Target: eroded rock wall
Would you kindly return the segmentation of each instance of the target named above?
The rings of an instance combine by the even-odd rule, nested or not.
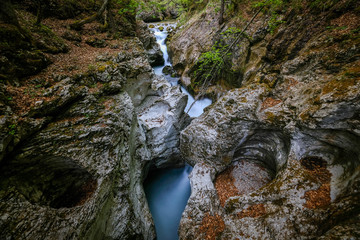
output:
[[[357,238],[359,231],[358,223],[359,210],[360,118],[360,79],[358,73],[359,65],[359,34],[354,34],[359,27],[358,3],[354,1],[339,1],[326,11],[314,13],[310,8],[302,14],[291,11],[281,16],[285,23],[272,35],[266,31],[266,15],[261,15],[248,30],[253,40],[244,40],[243,48],[233,49],[233,69],[241,69],[240,79],[223,79],[235,88],[221,93],[216,103],[207,108],[204,114],[193,121],[181,134],[181,152],[194,169],[190,176],[192,193],[180,224],[180,239],[314,239]],[[193,52],[196,42],[188,42],[188,33],[195,35],[195,29],[201,25],[201,19],[187,25],[173,39],[172,45],[176,60],[187,53],[198,54]],[[275,174],[272,179],[262,177],[257,168]],[[176,47],[184,43],[189,43],[182,53],[176,54]],[[251,175],[264,183],[262,187],[251,183]],[[191,69],[193,62],[185,61],[182,69]],[[247,178],[239,178],[237,171],[247,174]],[[213,30],[209,30],[208,37],[214,39]],[[240,182],[244,185],[240,188],[236,186]],[[239,80],[234,86],[230,83]]]
[[[155,75],[149,63],[142,43],[136,38],[130,38],[125,41],[130,51],[121,51],[115,56],[106,55],[101,57],[102,61],[97,69],[76,77],[66,77],[47,90],[48,101],[38,102],[36,106],[22,116],[4,115],[2,125],[6,138],[2,139],[1,179],[0,202],[0,228],[1,236],[6,239],[155,239],[155,230],[142,187],[142,183],[149,165],[166,166],[169,159],[175,164],[183,164],[183,160],[177,156],[179,152],[179,131],[183,129],[188,122],[183,110],[186,105],[186,96],[175,87],[171,87],[166,80]],[[7,119],[17,123],[16,130],[10,134]],[[153,109],[157,110],[154,116]]]

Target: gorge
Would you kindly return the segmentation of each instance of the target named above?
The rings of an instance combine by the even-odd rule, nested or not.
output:
[[[78,21],[98,12],[102,4],[98,2],[73,1],[65,2],[49,1],[47,14],[40,25],[36,25],[36,2],[12,1],[14,11],[6,0],[0,12],[0,171],[0,239],[283,239],[359,239],[360,233],[360,2],[355,0],[223,1],[197,1],[186,5],[139,13],[128,11],[131,1],[115,2],[95,21],[84,24],[81,29],[71,29],[69,22]],[[214,57],[208,64],[218,63],[219,52],[222,57],[219,71],[215,72],[200,63],[204,56]],[[176,22],[145,23],[141,20],[176,16]],[[190,94],[201,95],[187,115],[187,110],[194,99]],[[225,12],[219,11],[224,2]]]

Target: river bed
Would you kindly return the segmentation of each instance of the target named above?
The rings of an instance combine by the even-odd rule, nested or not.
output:
[[[178,239],[178,235],[177,231],[180,223],[181,217],[191,193],[190,182],[188,176],[193,168],[186,164],[183,168],[170,168],[151,171],[144,182],[144,188],[149,208],[153,218],[156,230],[157,240],[174,240]],[[212,103],[211,99],[206,98],[196,101],[188,112],[189,109],[189,108],[195,100],[185,88],[179,84],[179,78],[163,74],[162,71],[165,66],[171,66],[166,44],[166,38],[168,34],[168,29],[176,27],[175,23],[158,23],[151,30],[154,34],[163,54],[164,60],[164,65],[160,66],[154,67],[155,74],[162,76],[173,86],[179,86],[180,90],[188,96],[188,102],[185,110],[189,115],[191,117],[198,117],[203,113],[203,109]],[[163,31],[158,30],[160,26],[164,27]]]

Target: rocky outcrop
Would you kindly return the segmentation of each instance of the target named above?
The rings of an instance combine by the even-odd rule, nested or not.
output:
[[[194,120],[181,134],[181,150],[185,157],[195,166],[191,176],[192,194],[182,219],[180,230],[180,237],[202,239],[216,230],[206,227],[206,220],[209,216],[219,216],[224,223],[224,229],[216,235],[221,238],[231,239],[241,236],[245,239],[268,238],[275,236],[279,239],[309,239],[324,235],[348,237],[357,236],[347,231],[341,234],[334,229],[344,216],[352,216],[356,219],[359,206],[359,167],[360,154],[358,150],[360,142],[359,129],[347,123],[360,120],[350,113],[351,117],[329,121],[328,116],[332,116],[339,102],[333,102],[325,117],[317,119],[317,127],[304,122],[296,115],[290,115],[289,107],[282,103],[263,109],[267,94],[264,88],[251,86],[256,89],[246,88],[232,91],[223,97],[198,119]],[[239,165],[243,172],[251,176],[241,184],[241,189],[235,185],[235,181],[243,181],[239,176],[233,175],[221,180],[222,171],[242,161],[257,164],[274,174],[275,178],[265,181],[261,188],[255,187],[254,178],[259,183],[259,170],[246,171],[245,166]],[[342,104],[354,106],[349,113],[359,112],[359,100],[356,103],[342,102]],[[246,186],[252,187],[251,191],[242,190]],[[359,230],[353,225],[348,225],[355,231]],[[353,96],[359,99],[359,91]]]
[[[142,184],[149,166],[155,165],[159,167],[167,166],[167,160],[181,164],[182,159],[178,157],[179,133],[187,123],[187,118],[183,112],[186,104],[186,96],[153,73],[140,41],[134,37],[125,41],[131,52],[124,50],[115,56],[107,56],[97,69],[76,77],[65,77],[44,92],[50,100],[41,102],[20,118],[11,113],[1,116],[2,137],[0,142],[2,174],[0,180],[0,231],[3,238],[51,239],[155,239],[155,232],[151,215],[148,209]],[[155,108],[159,112],[155,117],[152,112]],[[13,130],[10,123],[17,124]]]
[[[179,11],[176,6],[172,6],[171,3],[161,7],[165,10],[161,10],[157,9],[153,6],[148,7],[149,9],[137,12],[137,18],[142,20],[147,23],[152,22],[157,22],[168,19],[176,19],[179,15]]]
[[[155,36],[150,32],[150,31],[147,25],[142,21],[137,21],[137,34],[139,38],[142,42],[147,53],[149,62],[151,66],[158,66],[164,64],[164,61],[163,54],[158,43],[157,44]]]
[[[358,28],[359,11],[353,11],[355,1],[343,1],[333,5],[331,12],[323,12],[321,18],[313,13],[297,16],[293,12],[285,16],[286,23],[274,34],[256,38],[232,55],[246,55],[237,59],[233,66],[242,66],[241,88],[236,88],[227,92],[205,111],[203,115],[196,119],[181,133],[180,148],[185,158],[195,168],[190,176],[192,193],[182,218],[179,231],[180,239],[315,239],[356,238],[359,230],[359,195],[360,131],[360,87],[359,76],[356,72],[359,67],[359,36],[350,34]],[[248,30],[261,34],[261,28]],[[332,30],[325,26],[334,26]],[[254,23],[258,28],[261,23]]]
[[[180,80],[184,86],[190,85],[190,75],[192,68],[202,53],[209,50],[213,44],[213,39],[216,34],[219,33],[219,25],[217,20],[214,16],[210,9],[205,13],[197,14],[187,22],[185,26],[183,26],[179,32],[172,36],[168,45],[169,52],[169,56],[171,57],[173,67],[181,76]]]
[[[156,167],[167,167],[179,165],[183,165],[184,162],[180,156],[179,147],[179,132],[189,124],[190,120],[184,112],[187,102],[187,96],[179,91],[179,88],[172,86],[162,78],[152,82],[152,87],[159,97],[155,98],[149,99],[142,104],[141,108],[145,108],[138,115],[140,127],[144,130],[148,146],[150,146],[152,159]]]

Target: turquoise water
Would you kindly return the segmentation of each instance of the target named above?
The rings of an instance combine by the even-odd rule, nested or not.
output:
[[[149,207],[155,224],[157,240],[174,240],[178,239],[177,229],[178,230],[181,217],[191,193],[190,183],[188,176],[192,169],[192,167],[188,165],[184,166],[186,167],[180,168],[162,169],[151,172],[144,183],[144,188]]]
[[[162,169],[150,172],[144,183],[144,188],[147,200],[154,222],[157,236],[157,240],[178,240],[178,228],[180,223],[181,217],[191,193],[190,182],[188,176],[192,170],[191,166],[187,165],[182,168],[176,168]],[[155,36],[163,54],[165,62],[163,66],[154,67],[155,74],[163,76],[173,86],[179,86],[182,92],[188,95],[188,101],[185,112],[187,112],[194,99],[179,83],[179,78],[175,78],[162,73],[164,66],[171,65],[165,42],[167,35],[167,27],[176,25],[172,24],[161,24],[155,24],[155,28],[151,29]],[[211,100],[206,98],[205,98],[195,102],[195,103],[188,113],[190,117],[196,117],[202,114],[205,107],[211,104]],[[165,31],[159,31],[158,26],[164,26]]]

